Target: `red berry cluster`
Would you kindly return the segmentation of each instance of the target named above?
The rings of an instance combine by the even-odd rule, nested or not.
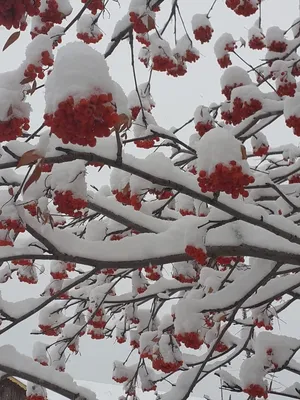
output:
[[[27,118],[13,118],[7,121],[0,121],[0,142],[15,140],[20,136],[22,135],[23,130],[28,131],[30,127],[29,124],[29,119]]]
[[[227,351],[229,349],[227,345],[222,342],[218,342],[215,348],[215,351],[218,352],[222,353],[223,352]]]
[[[232,263],[244,262],[244,257],[240,256],[218,256],[216,260],[217,263],[224,266],[229,265]]]
[[[213,123],[209,121],[208,122],[204,122],[200,121],[195,125],[195,129],[201,137],[206,133],[212,129],[214,128],[214,127]]]
[[[242,0],[244,1],[236,0],[226,0],[225,3],[228,7],[234,11],[237,15],[241,15],[247,17],[254,14],[257,10],[257,6],[255,6],[251,0]]]
[[[47,7],[44,11],[40,13],[40,17],[42,22],[51,22],[57,24],[61,24],[66,15],[60,12],[58,8],[59,8],[58,4],[56,0],[46,0],[47,6]]]
[[[43,70],[42,66],[31,64],[29,64],[24,72],[24,77],[29,81],[34,81],[37,77],[42,80],[45,76],[44,70]],[[42,65],[47,66],[52,66],[54,61],[53,60],[50,55],[48,51],[43,51],[41,54],[41,59],[40,61]]]
[[[78,353],[78,345],[76,343],[72,343],[68,345],[68,348],[71,352]]]
[[[67,279],[68,277],[68,276],[67,272],[63,270],[64,271],[50,272],[50,274],[54,280],[60,280]]]
[[[143,45],[147,47],[149,47],[151,43],[149,39],[149,37],[147,33],[146,34],[142,33],[140,33],[136,35],[136,40],[142,44]]]
[[[212,36],[212,34],[214,31],[211,26],[207,25],[208,26],[200,26],[196,29],[194,31],[194,35],[195,39],[200,41],[202,44],[205,43],[209,42]]]
[[[116,200],[124,205],[129,205],[131,204],[130,200],[131,196],[131,191],[126,188],[128,187],[126,187],[121,191],[117,190],[113,190],[112,192],[115,196]]]
[[[236,97],[233,102],[233,111],[232,109],[233,124],[239,123],[243,120],[249,117],[254,114],[258,111],[262,109],[262,105],[261,101],[256,99],[252,98],[248,101],[244,101],[238,97]]]
[[[286,51],[287,47],[287,43],[283,41],[277,41],[273,40],[267,47],[269,51],[271,51],[279,53],[284,53]]]
[[[139,211],[141,208],[141,197],[137,194],[135,194],[130,197],[130,203],[134,208],[135,210]]]
[[[244,197],[248,197],[249,193],[245,189],[245,187],[254,182],[254,177],[247,175],[242,172],[242,167],[235,162],[237,161],[231,160],[228,166],[221,163],[217,164],[214,170],[209,176],[206,171],[202,170],[199,173],[198,182],[201,189],[203,193],[210,192],[217,192],[219,191],[224,192],[227,194],[231,194],[232,198],[238,198],[240,194]]]
[[[4,220],[0,221],[0,229],[4,230],[8,230],[8,231],[12,230],[16,233],[21,233],[25,232],[25,228],[23,224],[22,224],[20,220],[6,219],[8,220]]]
[[[85,208],[87,204],[86,200],[78,198],[73,197],[73,192],[69,190],[65,191],[66,192],[56,191],[54,193],[53,204],[57,207],[57,211],[61,213],[66,214],[73,217],[81,217],[83,214],[81,210]]]
[[[105,336],[102,331],[101,329],[95,329],[91,328],[91,330],[90,328],[87,334],[92,337],[90,338],[96,340],[101,340],[105,338]]]
[[[182,333],[176,335],[176,339],[177,339],[179,343],[183,343],[187,348],[198,349],[201,347],[204,342],[201,338],[198,332],[185,332],[187,333]]]
[[[283,96],[287,96],[294,97],[294,96],[296,92],[297,86],[296,82],[292,82],[287,80],[288,79],[281,78],[280,81],[282,82],[277,88],[277,92],[278,96],[282,97]]]
[[[103,0],[92,0],[88,5],[88,7],[87,7],[91,12],[93,15],[97,14],[98,10],[104,10],[104,7]],[[85,4],[89,0],[81,0],[81,2]]]
[[[184,61],[191,63],[195,62],[200,58],[199,54],[194,51],[192,50],[194,49],[187,49],[185,54],[183,58]]]
[[[265,48],[264,38],[261,36],[257,36],[253,35],[249,40],[248,44],[251,49],[256,50],[263,50],[261,49]]]
[[[152,69],[157,71],[161,71],[162,72],[170,70],[177,67],[176,66],[175,62],[172,59],[167,56],[165,56],[157,55],[152,58]]]
[[[13,247],[13,242],[10,240],[0,240],[0,247],[10,246]]]
[[[300,117],[298,117],[294,115],[292,115],[285,121],[287,126],[291,128],[293,128],[293,132],[296,136],[300,136]]]
[[[60,332],[60,327],[53,327],[50,325],[46,325],[40,324],[39,327],[42,333],[43,334],[47,336],[58,336],[58,335]]]
[[[113,376],[112,378],[115,382],[119,383],[123,383],[127,381],[128,379],[128,377],[124,376],[119,377]]]
[[[191,245],[187,245],[185,249],[185,253],[190,256],[194,259],[201,265],[206,265],[207,256],[206,252],[202,249]]]
[[[139,140],[135,140],[134,143],[137,146],[135,147],[147,149],[153,148],[152,147],[156,144],[154,143],[159,141],[159,137],[153,136],[152,138]]]
[[[36,394],[31,394],[33,395],[26,396],[26,400],[46,400],[48,399],[44,397],[44,396]]]
[[[148,32],[153,29],[154,29],[154,20],[149,15],[145,15],[141,16],[137,14],[134,12],[130,12],[129,14],[130,18],[130,21],[133,25],[133,30],[138,34],[144,34]],[[147,26],[144,22],[146,18],[148,22]]]
[[[300,176],[299,174],[295,174],[297,175],[294,175],[288,178],[288,180],[289,184],[300,183]]]
[[[22,266],[31,266],[33,265],[33,261],[29,259],[16,259],[18,260],[13,260],[12,263],[13,265]]]
[[[176,66],[172,68],[167,70],[167,75],[169,75],[175,77],[183,76],[187,73],[187,69],[185,64],[184,61],[180,61],[182,62],[177,62]]]
[[[81,40],[87,44],[89,44],[93,43],[93,44],[97,43],[102,39],[103,35],[104,34],[100,33],[96,35],[95,35],[91,33],[86,32],[82,33],[77,33],[77,38]]]
[[[152,363],[152,367],[156,370],[161,371],[165,373],[170,373],[178,371],[178,369],[182,366],[183,362],[184,361],[166,362],[160,354],[161,353],[157,352],[153,355]]]
[[[259,398],[264,397],[262,398],[266,399],[268,398],[268,394],[266,390],[266,388],[264,388],[261,386],[257,384],[251,384],[242,391],[246,393],[250,396],[254,398],[259,397]]]
[[[193,283],[197,281],[199,277],[200,276],[192,277],[191,277],[187,275],[173,273],[172,276],[173,278],[182,283]]]
[[[69,272],[74,272],[76,267],[76,263],[71,262],[67,262],[66,265],[66,270]]]
[[[120,344],[122,344],[126,342],[126,337],[123,335],[116,337],[117,342]]]
[[[147,267],[145,267],[146,277],[147,278],[153,281],[156,281],[160,279],[161,278],[161,274],[158,271],[158,267],[155,265],[150,265]]]
[[[53,165],[51,164],[46,164],[46,163],[42,165],[42,172],[49,173],[53,170],[52,169]]]
[[[52,22],[45,22],[47,23],[43,23],[43,25],[39,26],[35,26],[34,29],[30,32],[31,36],[32,40],[33,39],[40,34],[47,34],[49,31],[54,25]]]
[[[24,207],[30,214],[30,215],[34,217],[35,216],[37,215],[37,206],[35,202],[30,202],[32,203],[25,204]]]
[[[179,211],[182,216],[193,215],[195,215],[195,211],[194,210],[180,209]]]
[[[222,94],[228,99],[226,100],[230,100],[231,96],[231,93],[233,89],[239,87],[243,86],[243,84],[241,83],[235,83],[232,85],[226,85],[222,90]]]
[[[259,328],[265,328],[265,330],[273,330],[273,326],[269,323],[266,323],[262,318],[261,320],[256,318],[254,321],[254,325]]]
[[[34,276],[29,276],[25,273],[26,274],[22,274],[22,270],[20,268],[17,274],[19,281],[22,282],[24,282],[30,284],[37,284],[38,282],[37,278]]]
[[[99,95],[93,95],[87,99],[81,99],[76,105],[72,96],[58,105],[58,110],[51,114],[44,115],[45,124],[51,128],[53,133],[61,139],[65,145],[69,143],[74,144],[96,146],[96,137],[107,137],[111,134],[110,130],[118,121],[118,117],[115,106],[112,103],[112,95],[104,93]]]
[[[253,153],[255,156],[259,156],[262,157],[266,155],[268,153],[269,147],[268,145],[262,144],[262,145],[255,149],[253,149]]]
[[[25,15],[34,16],[39,14],[40,0],[34,0],[36,1],[28,0],[5,0],[0,2],[0,25],[4,26],[6,29],[10,29],[13,27],[16,29],[25,30],[26,26],[26,22],[24,20]]]
[[[221,68],[223,68],[223,69],[228,67],[228,66],[232,65],[232,62],[228,53],[227,53],[222,57],[217,59],[217,61]]]

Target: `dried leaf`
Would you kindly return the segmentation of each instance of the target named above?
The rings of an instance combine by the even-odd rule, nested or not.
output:
[[[16,167],[16,168],[20,168],[18,167],[29,165],[36,162],[37,160],[41,159],[41,155],[37,153],[38,152],[34,149],[26,152],[21,156]]]
[[[37,182],[41,175],[42,171],[42,162],[39,162],[36,166],[33,172],[26,182],[23,189],[23,193],[35,182]]]
[[[112,130],[112,132],[116,132],[119,133],[130,128],[132,124],[132,120],[131,119],[128,115],[124,114],[121,114],[117,117],[119,117],[119,119],[117,123]]]
[[[20,31],[17,31],[15,32],[9,37],[4,46],[2,51],[4,51],[17,40],[20,36]]]
[[[247,160],[247,155],[245,146],[241,145],[241,150],[242,158],[243,160]]]
[[[28,77],[26,78],[25,78],[19,83],[22,85],[29,83],[32,81],[32,78]]]
[[[34,80],[32,86],[32,87],[29,92],[30,92],[30,95],[33,95],[37,87],[37,83],[36,80]]]
[[[148,16],[148,30],[151,31],[153,29],[155,29],[155,20],[150,16]]]

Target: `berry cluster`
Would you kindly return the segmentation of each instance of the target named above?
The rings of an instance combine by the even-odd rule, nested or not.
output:
[[[13,247],[13,242],[10,240],[5,239],[3,240],[4,239],[0,240],[0,247],[10,246]]]
[[[140,34],[136,34],[136,40],[143,45],[147,47],[149,47],[151,43],[149,39],[149,37],[148,33],[138,33]]]
[[[87,333],[90,337],[91,335],[91,339],[96,340],[101,340],[105,338],[105,336],[102,329],[95,328],[90,328]]]
[[[266,399],[268,398],[268,394],[265,388],[257,384],[251,384],[242,391],[246,393],[250,396],[254,398],[258,397],[259,398],[264,397],[262,398]]]
[[[98,10],[104,10],[104,7],[103,0],[92,0],[88,5],[88,7],[87,7],[91,12],[93,15],[97,14]],[[81,0],[81,2],[85,4],[89,0]]]
[[[253,35],[249,40],[248,44],[251,49],[256,50],[263,50],[261,49],[265,48],[265,44],[263,36],[257,36]]]
[[[6,220],[4,220],[0,221],[0,229],[3,230],[8,230],[8,231],[12,230],[16,233],[21,233],[25,232],[25,228],[21,221],[20,220],[8,219]]]
[[[42,22],[51,22],[57,24],[61,24],[66,15],[62,13],[59,9],[59,8],[58,4],[56,0],[46,0],[47,6],[47,7],[44,11],[40,13],[40,17]]]
[[[58,191],[54,192],[53,204],[57,207],[57,211],[64,214],[74,217],[81,217],[83,214],[81,210],[85,208],[87,204],[86,200],[79,198],[75,198],[72,191],[68,190],[64,192]]]
[[[126,338],[125,335],[119,335],[121,336],[117,336],[116,339],[117,343],[122,344],[126,342]]]
[[[115,376],[115,374],[112,378],[115,382],[119,383],[123,383],[127,381],[128,379],[128,377],[126,376]]]
[[[300,183],[300,175],[298,174],[294,174],[296,175],[293,175],[290,177],[288,179],[289,184]]]
[[[273,330],[273,326],[269,323],[265,322],[265,320],[264,319],[260,319],[256,318],[254,321],[254,325],[259,328],[265,328],[265,330]]]
[[[201,347],[204,342],[201,338],[198,332],[186,332],[181,334],[181,333],[176,335],[176,339],[177,339],[179,343],[183,343],[187,348],[198,349]]]
[[[47,336],[58,336],[60,332],[60,327],[53,327],[50,325],[46,325],[40,324],[39,327],[41,331],[41,333]]]
[[[130,12],[129,14],[130,18],[130,21],[133,25],[133,30],[138,34],[144,34],[148,32],[153,29],[154,29],[155,25],[153,18],[151,16],[147,15],[140,16],[134,12]]]
[[[156,281],[160,279],[161,278],[161,274],[158,271],[158,267],[155,265],[150,265],[147,267],[145,267],[146,277],[147,278],[153,281]]]
[[[223,57],[217,59],[217,61],[220,67],[224,69],[231,65],[232,65],[232,60],[231,62],[230,56],[227,52]]]
[[[254,182],[254,177],[248,175],[243,173],[241,166],[236,163],[233,159],[227,166],[221,163],[217,164],[213,172],[208,175],[206,171],[202,170],[199,173],[198,182],[201,189],[203,193],[210,192],[217,192],[219,191],[224,192],[227,194],[231,194],[232,198],[238,198],[240,194],[244,197],[248,197],[249,193],[245,189],[245,187]]]
[[[226,0],[225,3],[228,7],[234,11],[237,15],[239,15],[247,17],[254,14],[257,10],[258,9],[257,5],[253,4],[253,1],[249,0],[242,0],[244,1],[236,0]]]
[[[131,204],[130,200],[131,196],[131,192],[129,188],[128,190],[126,186],[122,191],[117,190],[113,190],[112,193],[113,194],[115,195],[116,200],[124,205],[129,205]]]
[[[194,50],[192,49],[194,48],[189,48],[191,49],[187,49],[185,55],[183,57],[183,61],[191,63],[193,63],[195,62],[200,58],[199,53]]]
[[[240,256],[219,256],[218,258],[217,256],[216,262],[221,265],[225,266],[233,264],[240,262],[244,262],[244,257]]]
[[[26,13],[30,16],[34,16],[39,14],[40,0],[34,0],[36,1],[28,0],[6,0],[0,2],[0,25],[5,27],[6,29],[10,29],[13,27],[16,29],[25,30],[27,24],[25,20]]]
[[[214,126],[213,122],[210,121],[206,122],[199,121],[195,126],[195,129],[201,137],[206,133],[212,129],[214,128]]]
[[[174,68],[176,68],[176,64],[175,64],[174,60],[167,56],[157,55],[152,58],[152,69],[154,70],[163,72],[168,71]]]
[[[297,86],[296,82],[292,82],[287,79],[283,77],[280,78],[280,83],[277,88],[277,93],[280,97],[284,96],[288,96],[292,97],[294,96],[296,92]]]
[[[201,248],[197,248],[197,247],[191,245],[187,245],[185,249],[185,253],[190,256],[194,259],[201,265],[206,265],[207,255],[205,251]]]
[[[230,100],[231,96],[231,93],[233,89],[239,87],[243,86],[243,83],[235,83],[232,85],[226,85],[222,90],[222,94],[228,99],[226,100]]]
[[[134,208],[135,210],[139,211],[141,208],[141,197],[137,194],[135,194],[130,197],[130,203]]]
[[[89,44],[93,43],[93,44],[97,43],[102,39],[103,35],[102,33],[97,34],[93,34],[93,32],[85,32],[83,33],[77,33],[77,38],[81,40],[87,44]]]
[[[179,211],[182,216],[193,215],[195,215],[195,211],[193,210],[184,209],[180,209]]]
[[[33,265],[33,261],[29,259],[17,259],[12,261],[12,264],[18,266],[29,266],[29,267]]]
[[[31,394],[33,395],[26,396],[26,400],[47,400],[47,398],[42,395],[35,394]]]
[[[256,148],[253,148],[253,154],[256,156],[258,156],[262,157],[266,155],[268,153],[269,147],[268,145],[263,144]]]
[[[14,117],[7,121],[0,121],[0,142],[15,140],[20,136],[22,135],[23,130],[28,131],[30,127],[29,124],[29,119],[27,118],[16,118]]]
[[[287,126],[291,128],[293,128],[293,132],[296,136],[300,136],[300,117],[293,115],[292,115],[285,121]]]
[[[177,64],[172,68],[167,70],[167,75],[174,76],[172,77],[184,76],[187,72],[187,68],[185,63],[182,59],[181,61],[177,61]]]
[[[20,282],[24,282],[30,284],[37,284],[38,282],[36,274],[32,271],[33,273],[30,272],[28,267],[20,267],[17,273],[18,278]]]
[[[267,45],[268,50],[271,51],[279,53],[284,53],[286,51],[287,47],[287,43],[283,41],[275,41],[275,40],[273,41]]]
[[[45,124],[51,128],[53,133],[61,139],[65,145],[69,143],[74,144],[96,146],[96,137],[107,137],[111,134],[110,130],[118,121],[118,116],[116,112],[116,108],[112,103],[112,94],[103,93],[99,95],[93,95],[87,99],[81,99],[76,105],[72,96],[58,105],[58,109],[52,114],[47,114],[44,116]]]
[[[244,101],[240,98],[239,97],[235,97],[233,102],[232,119],[232,123],[235,125],[239,123],[243,120],[251,116],[257,112],[258,111],[262,109],[262,105],[261,101],[256,99],[252,98],[248,101]]]
[[[60,280],[67,279],[68,277],[68,275],[66,271],[62,270],[63,271],[51,271],[50,273],[53,279],[56,280]]]
[[[196,29],[194,31],[194,35],[195,39],[200,41],[202,44],[205,43],[209,42],[212,37],[212,35],[214,31],[210,25],[205,25],[207,26],[200,26]]]
[[[32,39],[33,39],[37,36],[41,34],[48,34],[49,30],[55,25],[51,22],[45,22],[47,23],[42,23],[44,24],[40,26],[36,26],[31,30],[30,34]]]
[[[156,144],[154,143],[159,141],[159,137],[155,136],[151,137],[153,138],[138,140],[140,139],[135,140],[134,143],[137,146],[135,147],[147,149],[153,148],[152,147]]]
[[[37,206],[35,202],[31,202],[29,203],[24,205],[24,208],[29,212],[31,216],[35,217],[37,214]]]
[[[179,361],[177,360],[173,362],[166,362],[163,358],[159,352],[155,352],[152,357],[152,366],[155,370],[164,372],[165,373],[170,373],[178,371],[178,369],[182,366],[183,362],[184,361]]]
[[[24,76],[28,82],[33,81],[37,78],[42,79],[46,76],[45,75],[44,71],[41,65],[39,65],[29,64],[24,72]],[[43,51],[41,54],[41,58],[40,63],[43,65],[48,67],[53,65],[53,59],[50,55],[48,51]]]

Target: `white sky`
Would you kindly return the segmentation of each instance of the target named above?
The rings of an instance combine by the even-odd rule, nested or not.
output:
[[[192,117],[196,107],[201,104],[208,105],[212,102],[217,102],[222,99],[219,82],[221,72],[217,64],[213,51],[212,43],[200,47],[201,59],[195,64],[190,64],[186,76],[175,79],[160,73],[154,73],[151,83],[151,91],[156,104],[153,114],[159,125],[167,129],[173,126],[179,126]],[[129,350],[127,344],[118,345],[112,340],[98,341],[85,338],[81,341],[81,355],[71,357],[67,370],[77,379],[111,383],[112,364],[115,359],[124,360]],[[231,32],[236,40],[242,37],[247,39],[247,28],[251,27],[255,21],[256,17],[240,18],[224,6],[224,0],[219,0],[212,14],[211,22],[215,31],[213,39],[218,38],[224,32]],[[297,0],[266,0],[263,4],[262,23],[263,27],[276,25],[285,30],[299,14]],[[126,93],[134,88],[128,43],[126,41],[120,44],[108,61],[112,77],[121,85]],[[0,337],[0,345],[9,343],[15,345],[19,351],[31,355],[31,349],[36,337],[30,335],[30,330],[37,327],[36,316]],[[16,279],[0,287],[4,299],[11,300],[20,300],[25,298],[38,296],[48,281],[48,277],[44,275],[38,288],[19,283]],[[22,33],[21,38],[12,46],[0,55],[0,72],[15,69],[24,58],[25,47],[29,40],[29,33]],[[99,19],[99,25],[106,35],[102,41],[94,47],[100,51],[104,52],[115,23],[126,11],[130,0],[120,0],[121,8],[112,1],[110,6],[111,18]],[[180,0],[181,11],[189,29],[192,16],[196,13],[205,13],[210,7],[212,0]],[[271,147],[288,142],[299,143],[293,134],[285,129],[284,139],[282,133],[284,122],[280,121],[266,130]],[[299,322],[295,316],[295,307],[283,314],[276,330],[290,336],[297,336],[299,329]],[[32,104],[34,111],[32,122],[32,131],[41,124],[44,108],[42,91],[37,91],[32,98]],[[213,400],[218,394],[218,379],[210,378],[197,387],[195,394],[208,394]],[[258,63],[262,54],[243,49],[238,51],[250,63]],[[139,83],[147,82],[149,73],[142,64],[137,61],[136,64]],[[166,0],[158,20],[158,24],[161,28],[169,13],[171,1]],[[274,381],[291,385],[297,378],[286,374],[281,374]],[[108,169],[103,169],[95,182],[96,187],[108,182]],[[191,125],[181,132],[181,139],[186,140],[193,131],[193,126]],[[4,44],[10,34],[3,29],[0,32],[0,47]],[[62,41],[74,40],[74,28]],[[143,156],[144,152],[128,146],[138,156]],[[235,65],[244,66],[233,54],[232,58]],[[71,0],[72,5],[77,9],[79,0]],[[172,44],[172,24],[168,34]],[[233,374],[238,372],[235,363],[232,367]],[[45,340],[42,336],[37,340]],[[238,395],[232,398],[242,397]]]

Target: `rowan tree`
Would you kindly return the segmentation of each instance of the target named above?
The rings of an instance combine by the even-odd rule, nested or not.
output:
[[[96,399],[93,393],[77,385],[66,371],[69,353],[79,354],[81,337],[88,334],[95,342],[113,338],[118,346],[128,342],[132,349],[126,360],[118,360],[118,349],[112,371],[112,380],[124,385],[124,399],[137,400],[137,386],[157,399],[187,400],[197,384],[201,385],[210,374],[219,375],[224,389],[252,399],[278,395],[300,399],[300,364],[296,360],[300,346],[300,338],[271,333],[282,312],[299,299],[300,273],[300,149],[293,144],[293,135],[300,136],[300,97],[297,80],[300,75],[300,18],[285,27],[265,26],[263,12],[267,0],[214,0],[208,10],[198,3],[199,12],[188,22],[180,12],[187,6],[183,0],[134,0],[120,5],[125,15],[119,22],[113,19],[116,2],[97,0],[5,0],[0,3],[0,25],[12,32],[3,49],[13,45],[25,29],[31,33],[31,39],[24,52],[24,62],[13,70],[0,74],[1,207],[0,222],[0,284],[9,286],[12,280],[38,286],[40,274],[48,276],[48,286],[40,285],[40,299],[24,299],[21,310],[13,303],[0,299],[0,334],[19,327],[20,322],[38,313],[37,339],[30,359],[8,345],[0,348],[0,377],[12,375],[28,380],[27,400],[46,400],[48,388],[70,399]],[[175,83],[188,73],[190,63],[201,63],[202,51],[215,53],[215,62],[222,70],[220,82],[221,103],[195,103],[190,119],[179,127],[169,129],[155,121],[155,111],[161,102],[151,96],[151,81],[156,74],[173,77]],[[118,53],[120,42],[126,42],[132,69],[132,91],[126,94],[109,71],[107,60],[112,53]],[[213,27],[219,8],[226,12],[256,23],[248,25],[248,38],[236,40],[229,30],[216,38]],[[267,128],[280,119],[285,123],[281,147],[274,147]],[[295,384],[280,392],[272,382],[283,370],[295,376]],[[42,91],[46,108],[41,116],[31,106],[31,99]],[[141,62],[149,72],[148,82],[139,82],[135,68]],[[234,377],[226,368],[233,360],[239,360],[240,369]],[[112,30],[104,34],[100,25],[103,18],[111,18]],[[102,184],[102,171],[110,169],[110,185]],[[257,64],[248,63],[247,55],[257,53]],[[73,31],[74,42],[64,42],[67,31]],[[39,129],[31,130],[32,119],[40,123]],[[106,50],[101,43],[109,33],[110,37]],[[52,344],[43,343],[43,336],[52,336]],[[290,0],[284,7],[297,6]],[[215,79],[208,74],[198,79]],[[134,156],[138,147],[143,157]],[[162,8],[167,18],[161,18]]]

